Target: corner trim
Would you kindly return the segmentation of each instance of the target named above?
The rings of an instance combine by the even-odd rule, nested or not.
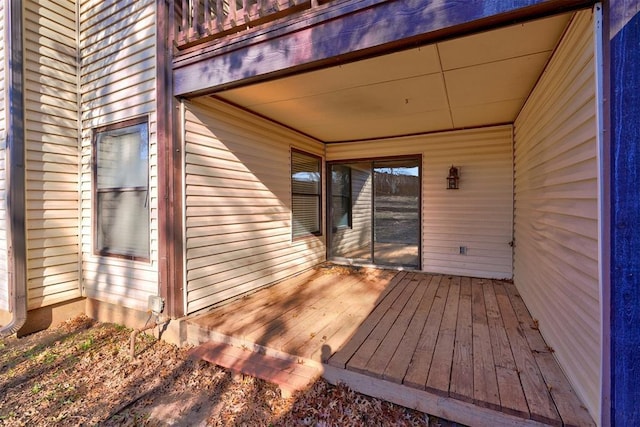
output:
[[[10,290],[11,310],[13,318],[9,324],[0,330],[0,336],[15,333],[25,324],[27,316],[26,250],[25,189],[25,122],[24,99],[23,42],[22,5],[21,0],[11,0],[6,3],[8,17],[6,38],[7,42],[6,49],[9,53],[7,66],[8,110],[9,114],[7,118],[6,167],[6,191],[8,262],[8,278]]]
[[[177,105],[172,95],[173,89],[171,63],[173,40],[173,12],[166,0],[156,0],[156,108],[158,180],[158,262],[158,284],[160,296],[166,301],[166,314],[173,319],[184,316],[183,290],[184,286],[183,278],[182,221],[182,194],[181,190],[182,162],[182,151],[174,128]]]

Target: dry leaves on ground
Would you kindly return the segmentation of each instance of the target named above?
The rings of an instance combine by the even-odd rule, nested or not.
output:
[[[251,377],[234,378],[227,370],[204,362],[189,360],[186,351],[143,334],[138,337],[135,360],[130,360],[128,347],[131,330],[114,324],[97,323],[85,317],[77,317],[57,327],[19,339],[13,337],[0,341],[0,424],[13,426],[62,425],[274,425],[354,426],[391,425],[403,426],[451,424],[427,415],[356,393],[344,386],[333,387],[321,379],[307,390],[287,399],[282,398],[276,386]]]

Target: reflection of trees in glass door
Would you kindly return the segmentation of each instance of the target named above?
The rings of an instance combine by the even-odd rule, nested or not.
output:
[[[381,265],[399,265],[419,268],[420,194],[420,159],[400,159],[334,164],[329,165],[330,186],[329,191],[330,258],[342,260],[358,263],[373,263]]]
[[[398,265],[419,267],[420,195],[420,174],[419,161],[416,159],[373,161],[373,180],[374,184],[373,211],[373,221],[374,247],[373,260],[375,264],[384,265]]]

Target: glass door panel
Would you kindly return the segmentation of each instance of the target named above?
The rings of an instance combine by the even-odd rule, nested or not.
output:
[[[373,165],[374,197],[373,221],[374,225],[374,250],[373,259],[375,264],[382,265],[398,265],[410,267],[419,267],[420,213],[420,175],[419,160],[415,159],[404,160],[375,161]]]
[[[372,194],[373,184],[370,161],[346,164],[334,164],[329,166],[330,188],[329,214],[330,222],[330,256],[337,259],[343,258],[361,263],[372,263]]]
[[[372,264],[418,268],[420,264],[419,256],[420,240],[420,159],[399,159],[333,164],[328,165],[329,189],[328,211],[330,244],[329,255],[332,260],[351,262],[355,264]]]

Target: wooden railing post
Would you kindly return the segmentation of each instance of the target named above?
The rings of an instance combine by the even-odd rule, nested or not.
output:
[[[189,15],[188,2],[187,0],[182,0],[182,10],[181,8],[182,16],[182,23],[180,31],[183,32],[187,31],[188,27],[188,19]]]
[[[269,22],[270,15],[275,19],[282,17],[289,8],[292,13],[306,9],[317,7],[319,3],[325,3],[330,0],[179,0],[167,0],[175,18],[177,18],[173,25],[177,28],[173,37],[179,50],[195,44],[200,40],[210,40],[218,35],[237,32],[247,29],[256,21]]]
[[[210,2],[209,0],[204,0],[204,7],[203,24],[208,27],[211,21],[211,17]]]
[[[216,8],[215,12],[216,18],[216,27],[218,31],[222,31],[225,19],[224,16],[224,4],[223,0],[216,0]]]
[[[200,17],[199,10],[200,0],[191,0],[192,6],[192,29],[194,30],[195,34],[201,34],[201,24],[199,19]]]

